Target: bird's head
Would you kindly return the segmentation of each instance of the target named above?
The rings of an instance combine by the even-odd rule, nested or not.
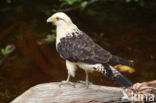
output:
[[[71,20],[65,13],[61,12],[58,12],[54,14],[46,20],[48,21],[46,22],[53,22],[57,25],[56,26],[68,25],[73,24]]]

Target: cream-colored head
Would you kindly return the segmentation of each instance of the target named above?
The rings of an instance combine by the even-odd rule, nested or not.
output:
[[[55,23],[57,28],[56,27],[56,31],[57,37],[56,35],[57,40],[56,38],[56,45],[60,40],[60,39],[67,36],[67,35],[71,35],[72,37],[72,32],[76,29],[78,29],[76,25],[73,24],[71,18],[70,20],[70,16],[69,18],[65,13],[61,12],[58,12],[54,14],[46,20],[48,21],[46,22],[54,22]]]
[[[46,22],[53,22],[57,25],[55,26],[65,26],[73,24],[72,21],[65,13],[61,12],[58,12],[54,14],[46,20],[48,21]]]

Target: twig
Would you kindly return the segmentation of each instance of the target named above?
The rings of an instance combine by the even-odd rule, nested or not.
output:
[[[57,10],[57,12],[66,12],[76,9],[78,9],[82,6],[75,6],[77,7],[73,7],[64,9]],[[88,1],[88,2],[86,6],[90,5],[100,0],[92,0]]]

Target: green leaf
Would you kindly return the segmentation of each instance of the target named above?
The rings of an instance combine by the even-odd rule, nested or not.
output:
[[[49,39],[53,37],[51,36],[53,35],[49,34],[45,37]]]
[[[5,51],[3,47],[1,50],[2,55],[5,55]]]
[[[56,39],[56,36],[53,34],[48,34],[46,37],[46,38],[51,39]]]
[[[83,9],[87,6],[88,2],[86,1],[85,1],[81,3],[81,8]]]
[[[69,6],[70,5],[74,4],[76,0],[66,0],[66,2]]]
[[[68,5],[72,5],[77,2],[81,2],[81,0],[65,0],[65,1]]]
[[[9,45],[7,45],[5,49],[5,53],[8,54],[9,52]]]
[[[7,55],[9,52],[9,45],[5,46],[7,47],[1,49],[2,56],[3,55]]]
[[[54,39],[56,39],[56,35],[53,34],[52,37]]]

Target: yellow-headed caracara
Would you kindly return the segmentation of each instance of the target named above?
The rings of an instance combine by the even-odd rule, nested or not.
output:
[[[104,49],[93,41],[87,34],[80,30],[78,28],[66,14],[62,12],[59,12],[54,14],[46,20],[48,21],[46,22],[54,22],[56,25],[56,35],[57,33],[56,40],[56,48],[61,57],[66,60],[66,65],[68,72],[68,76],[67,80],[62,82],[62,84],[66,84],[67,83],[72,84],[69,80],[71,75],[73,77],[75,76],[75,72],[78,66],[79,67],[86,71],[86,85],[88,88],[88,73],[94,71],[98,71],[100,72],[107,77],[111,79],[120,85],[126,87],[132,86],[132,83],[125,77],[109,64],[109,62],[113,62],[119,64],[127,65],[131,66],[131,63],[117,56],[112,55],[111,53]]]

